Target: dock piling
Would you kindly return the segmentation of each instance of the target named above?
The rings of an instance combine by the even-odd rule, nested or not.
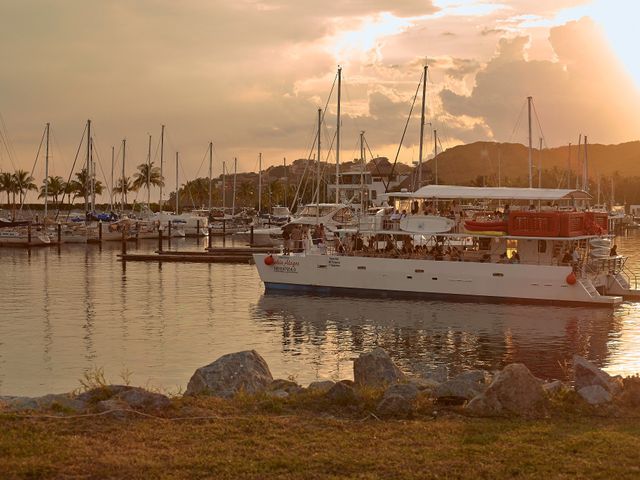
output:
[[[254,245],[254,227],[252,224],[250,227],[250,245]]]
[[[123,256],[127,254],[127,246],[126,227],[125,229],[123,225],[122,234],[122,239],[121,252]],[[123,259],[124,261],[124,256]]]
[[[162,227],[159,227],[158,230],[158,251],[161,252],[162,252],[163,246],[163,231]]]
[[[59,246],[61,243],[61,224],[59,221],[57,224],[57,240]]]
[[[208,248],[211,249],[212,247],[212,236],[213,238],[212,232],[212,228],[210,224],[208,227]]]
[[[103,225],[102,220],[100,220],[98,226],[98,238],[100,243],[102,242],[103,234]]]

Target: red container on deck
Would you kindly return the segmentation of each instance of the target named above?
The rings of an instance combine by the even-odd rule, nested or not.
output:
[[[585,235],[586,231],[586,218],[584,212],[560,212],[560,237],[572,237]]]
[[[608,233],[608,214],[604,212],[585,212],[585,229],[587,234],[595,235],[598,234],[604,234]]]
[[[549,237],[557,237],[560,233],[560,216],[558,212],[544,212],[522,211],[511,211],[509,217],[509,222],[508,231],[509,235],[518,236]]]

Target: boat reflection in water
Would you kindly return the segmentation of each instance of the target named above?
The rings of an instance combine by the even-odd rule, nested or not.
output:
[[[618,342],[612,341],[620,334],[622,323],[616,311],[579,307],[559,307],[387,299],[379,298],[306,296],[268,293],[259,298],[254,317],[282,331],[282,349],[284,355],[312,357],[319,376],[346,378],[351,376],[351,360],[360,353],[378,346],[383,347],[404,370],[417,372],[434,365],[446,365],[452,373],[472,368],[497,369],[509,363],[520,362],[526,364],[536,376],[547,378],[566,378],[573,354],[582,355],[615,374],[620,366],[609,364]]]

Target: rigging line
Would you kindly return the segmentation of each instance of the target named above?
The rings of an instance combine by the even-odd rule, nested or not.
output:
[[[87,132],[87,123],[85,125],[82,136],[77,149],[73,164],[67,179],[66,185],[70,185],[72,175],[75,168],[84,139]],[[55,219],[57,220],[58,216],[60,212],[60,206],[64,204],[64,199],[67,194],[71,196],[70,192],[67,191],[70,189],[66,188],[63,193],[61,201],[57,209]],[[70,214],[70,210],[67,215],[67,220]]]
[[[108,177],[106,175],[103,169],[102,163],[100,159],[99,150],[97,147],[97,143],[95,139],[95,135],[93,138],[93,142],[94,146],[93,151],[95,153],[97,160],[98,165],[102,173],[105,184],[109,188],[109,184],[107,180]],[[113,185],[112,184],[111,189],[113,189]],[[102,195],[101,193],[100,196]]]
[[[183,184],[183,190],[186,189],[190,199],[192,203],[192,207],[196,209],[195,199],[192,190],[192,181],[188,181]],[[180,163],[179,167],[183,174],[184,178],[188,177],[182,163]],[[196,180],[198,178],[196,173]]]
[[[515,124],[510,137],[509,138],[508,142],[511,143],[522,118],[525,105],[527,104],[526,99],[522,104],[520,111],[517,118],[516,124]]]
[[[386,184],[383,180],[383,183],[385,186],[385,193],[388,192],[389,185],[395,169],[405,136],[408,126],[418,94],[421,85],[423,80],[424,74],[421,74],[419,82],[414,95],[413,100],[407,120],[405,124],[403,132],[394,161],[389,177],[389,180]]]
[[[33,180],[33,176],[41,150],[46,134],[46,127],[44,128],[40,144],[37,151],[33,166],[31,171],[30,176]],[[19,211],[21,213],[28,193],[28,190],[21,194],[21,203]],[[22,192],[23,185],[20,183],[17,184]],[[20,178],[17,175],[16,178]]]
[[[547,148],[549,148],[547,144],[545,136],[541,126],[541,123],[539,119],[535,105],[535,104],[532,99],[532,102],[534,113],[540,134],[543,140],[543,145]]]
[[[379,177],[380,175],[380,178],[383,178],[382,172],[380,171],[377,160],[377,156],[373,154],[367,140],[366,135],[362,138],[364,138],[365,144],[368,150],[376,172]]]
[[[17,160],[13,161],[17,156],[13,147],[10,140],[9,134],[4,118],[0,111],[0,121],[2,128],[0,132],[4,132],[4,139],[3,143],[5,147],[9,156],[10,161],[14,170],[18,170],[16,164]]]

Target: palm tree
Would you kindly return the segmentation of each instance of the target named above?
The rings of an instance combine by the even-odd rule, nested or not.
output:
[[[90,187],[91,180],[85,167],[80,172],[75,173],[77,180],[70,182],[70,188],[72,193],[74,193],[75,197],[80,196],[84,198],[85,204],[89,204],[88,203],[89,196],[91,192]],[[96,180],[94,183],[94,191],[96,195],[102,194],[103,190],[103,186],[100,181]]]
[[[149,207],[150,201],[150,190],[151,186],[164,186],[164,179],[160,173],[160,167],[153,167],[153,162],[141,164],[137,167],[138,171],[134,175],[134,180],[132,184],[132,189],[136,191],[143,187],[147,189],[147,204]]]
[[[13,193],[19,193],[20,199],[20,204],[22,205],[25,197],[29,190],[38,190],[37,185],[33,183],[34,179],[27,171],[23,170],[18,170],[13,174],[17,192]]]
[[[54,204],[58,204],[58,195],[65,193],[66,184],[63,178],[59,176],[49,176],[47,182],[46,188],[48,196],[52,197]],[[43,181],[43,185],[40,187],[40,191],[39,198],[44,198],[45,194],[45,181]]]
[[[127,201],[127,194],[133,190],[131,181],[130,177],[119,178],[116,185],[113,189],[113,194],[119,194],[124,195],[124,203],[122,206],[123,211],[126,207]]]
[[[0,175],[0,192],[6,192],[7,196],[7,207],[9,208],[11,204],[10,198],[10,194],[14,193],[15,187],[14,178],[12,174],[8,172],[2,172]]]

